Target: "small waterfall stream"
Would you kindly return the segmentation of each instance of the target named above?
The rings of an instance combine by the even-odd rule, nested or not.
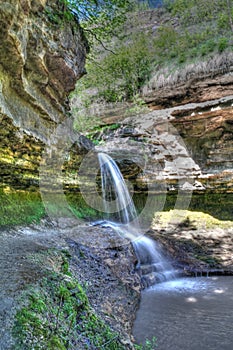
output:
[[[176,277],[173,267],[165,258],[160,248],[156,242],[149,238],[142,235],[139,223],[137,217],[137,212],[125,181],[115,161],[108,155],[104,153],[99,153],[98,157],[100,165],[102,194],[105,211],[105,218],[111,227],[115,229],[119,234],[131,240],[133,246],[139,262],[138,266],[140,269],[142,278],[142,282],[145,287],[150,286],[157,282],[166,281]]]

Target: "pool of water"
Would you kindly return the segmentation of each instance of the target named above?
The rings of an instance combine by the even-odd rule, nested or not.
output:
[[[148,289],[143,292],[141,302],[134,325],[133,334],[138,343],[144,343],[146,339],[151,339],[155,336],[157,339],[157,350],[233,350],[233,277],[228,277],[194,278],[187,278],[179,279],[159,284]]]

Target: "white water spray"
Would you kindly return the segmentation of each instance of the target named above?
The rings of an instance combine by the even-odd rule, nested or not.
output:
[[[108,155],[104,153],[99,153],[98,157],[100,165],[102,194],[105,211],[105,219],[108,220],[110,226],[115,229],[118,233],[131,240],[139,261],[142,274],[142,279],[145,286],[154,284],[156,281],[159,282],[168,280],[175,277],[174,271],[170,263],[166,260],[157,243],[149,238],[142,235],[139,223],[137,217],[137,212],[123,176],[115,161]]]

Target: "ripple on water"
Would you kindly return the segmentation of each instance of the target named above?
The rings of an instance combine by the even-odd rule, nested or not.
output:
[[[170,281],[158,284],[146,290],[142,294],[142,298],[135,322],[133,332],[136,340],[140,343],[155,336],[158,338],[158,350],[232,350],[233,338],[233,277],[219,277],[201,278],[184,278]]]
[[[196,292],[200,291],[209,290],[213,284],[213,278],[179,278],[181,279],[176,279],[155,285],[147,289],[145,292],[151,292],[155,293],[164,292],[172,292],[181,293],[189,291],[196,291]]]

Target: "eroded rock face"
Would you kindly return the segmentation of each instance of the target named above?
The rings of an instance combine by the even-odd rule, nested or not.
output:
[[[156,109],[168,108],[186,104],[189,103],[201,103],[228,96],[233,94],[233,54],[230,52],[226,52],[210,58],[206,61],[190,64],[174,72],[165,71],[159,71],[144,88],[142,93],[145,101],[151,109]]]
[[[198,103],[191,103],[163,109],[150,111],[123,119],[120,126],[116,131],[101,135],[105,143],[98,148],[109,153],[118,161],[124,175],[129,178],[137,178],[138,182],[148,182],[154,184],[163,184],[164,190],[169,189],[173,190],[178,189],[191,191],[208,189],[232,191],[233,168],[232,157],[232,130],[233,116],[232,111],[233,95]],[[154,186],[155,190],[159,189]]]
[[[197,113],[188,114],[173,121],[173,124],[182,136],[192,157],[201,168],[203,176],[203,182],[207,177],[209,185],[213,184],[216,189],[221,188],[229,191],[232,189],[233,179],[233,159],[232,155],[233,145],[233,110],[232,106],[222,107],[218,106],[212,108],[208,111]]]
[[[13,185],[19,171],[19,179],[24,178],[23,173],[27,172],[31,174],[31,182],[33,182],[34,174],[38,166],[44,145],[52,143],[51,136],[58,126],[66,117],[69,107],[68,94],[74,89],[76,81],[85,73],[85,57],[88,50],[88,46],[78,22],[68,22],[56,16],[57,12],[62,10],[60,2],[47,0],[13,0],[0,3],[0,22],[1,28],[0,39],[1,43],[0,52],[0,120],[1,124],[0,135],[0,164],[4,177],[3,181]]]
[[[105,111],[99,110],[100,116],[106,124],[121,123],[121,127],[113,136],[113,132],[101,136],[105,143],[101,149],[111,153],[118,160],[125,175],[129,177],[142,177],[142,170],[137,170],[133,164],[141,164],[144,172],[144,178],[151,182],[166,181],[169,189],[175,189],[189,186],[188,190],[200,190],[207,189],[231,192],[233,183],[232,145],[233,101],[233,55],[229,51],[215,56],[206,61],[188,65],[181,69],[171,73],[166,69],[159,71],[143,89],[141,95],[148,109],[144,108],[128,118],[130,105],[118,104],[114,110],[113,105],[105,106]]]
[[[201,274],[206,275],[210,274],[217,275],[233,275],[233,262],[232,247],[233,243],[232,236],[232,228],[222,228],[218,227],[197,229],[196,227],[186,223],[181,223],[178,225],[171,225],[165,229],[161,230],[157,229],[152,230],[148,233],[152,238],[161,243],[168,253],[173,259],[174,265],[179,271],[185,275],[194,275]]]
[[[188,80],[173,87],[168,86],[163,88],[157,89],[148,93],[145,97],[146,103],[153,109],[167,108],[168,107],[195,102],[206,102],[211,100],[216,99],[233,94],[233,79],[231,74],[220,74],[213,78],[210,73],[208,76],[201,77]]]

